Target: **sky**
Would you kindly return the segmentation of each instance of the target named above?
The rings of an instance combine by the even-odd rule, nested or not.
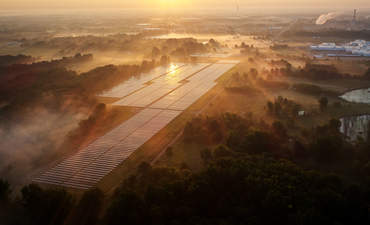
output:
[[[78,8],[155,8],[178,8],[185,7],[189,8],[194,7],[202,7],[206,8],[211,7],[235,7],[237,1],[243,7],[326,7],[333,7],[370,8],[370,0],[0,0],[0,9],[24,9],[31,8],[35,9],[48,8],[55,9]]]

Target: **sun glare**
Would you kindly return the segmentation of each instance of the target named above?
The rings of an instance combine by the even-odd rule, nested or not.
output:
[[[176,65],[172,63],[169,67],[169,71],[172,71],[168,74],[171,75],[171,76],[175,74],[176,74],[176,70],[174,70],[178,67]]]
[[[189,1],[181,0],[158,0],[159,2],[160,7],[163,8],[169,8],[178,7],[186,5],[186,4],[190,2]]]

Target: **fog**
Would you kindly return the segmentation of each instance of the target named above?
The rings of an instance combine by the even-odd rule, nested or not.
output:
[[[169,7],[173,8],[184,7],[222,7],[234,5],[234,1],[226,0],[171,0],[173,1],[165,0],[140,0],[136,1],[128,0],[108,0],[104,1],[98,0],[66,0],[62,1],[54,0],[35,0],[31,1],[27,0],[3,0],[2,3],[3,8],[81,8],[105,8],[128,7],[154,8],[159,7],[164,9]],[[241,7],[259,7],[268,5],[270,7],[314,7],[357,7],[360,5],[363,7],[369,7],[369,1],[365,0],[355,0],[351,1],[343,0],[328,0],[324,1],[318,0],[302,0],[300,1],[292,0],[239,0]]]
[[[83,114],[78,114],[70,112],[56,112],[44,107],[37,107],[30,112],[25,114],[23,120],[19,123],[15,122],[8,124],[7,128],[0,127],[0,176],[8,179],[14,185],[21,185],[30,181],[30,177],[40,172],[40,165],[47,165],[47,161],[54,158],[62,152],[58,152],[68,133],[78,127],[78,122],[86,116]]]

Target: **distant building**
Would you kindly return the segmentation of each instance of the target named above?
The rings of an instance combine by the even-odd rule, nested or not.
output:
[[[306,116],[306,112],[304,111],[299,111],[298,114],[298,116],[303,117],[301,116]]]
[[[329,57],[343,57],[341,56],[350,57],[358,56],[363,57],[370,57],[370,43],[369,41],[361,40],[355,40],[355,41],[347,43],[343,45],[337,45],[334,43],[323,43],[318,45],[314,45],[310,46],[311,50],[316,51],[327,51],[332,52],[330,51],[342,52],[344,53],[339,54],[328,54]]]
[[[314,46],[316,45],[311,46],[311,49],[317,51],[343,51],[345,50],[344,46],[338,46],[334,43],[323,43],[319,45]]]

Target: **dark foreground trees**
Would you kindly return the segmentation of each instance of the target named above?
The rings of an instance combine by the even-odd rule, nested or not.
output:
[[[9,200],[9,196],[11,192],[10,185],[7,181],[0,179],[0,204],[8,201]]]
[[[32,224],[42,225],[53,224],[57,225],[59,224],[63,224],[71,209],[73,205],[73,201],[72,196],[63,190],[44,190],[36,185],[32,184],[27,186],[22,189],[22,198],[21,203],[23,207],[22,208],[24,213],[22,217],[19,222],[22,224]]]
[[[263,157],[247,157],[242,159],[225,158],[213,163],[203,172],[199,174],[192,174],[187,170],[176,171],[169,169],[150,169],[127,182],[116,194],[113,202],[106,215],[105,220],[106,224],[159,224],[163,225],[168,224],[295,224],[366,224],[370,222],[368,209],[369,193],[364,186],[351,185],[347,186],[338,176],[322,174],[312,171],[305,171],[290,162]]]

